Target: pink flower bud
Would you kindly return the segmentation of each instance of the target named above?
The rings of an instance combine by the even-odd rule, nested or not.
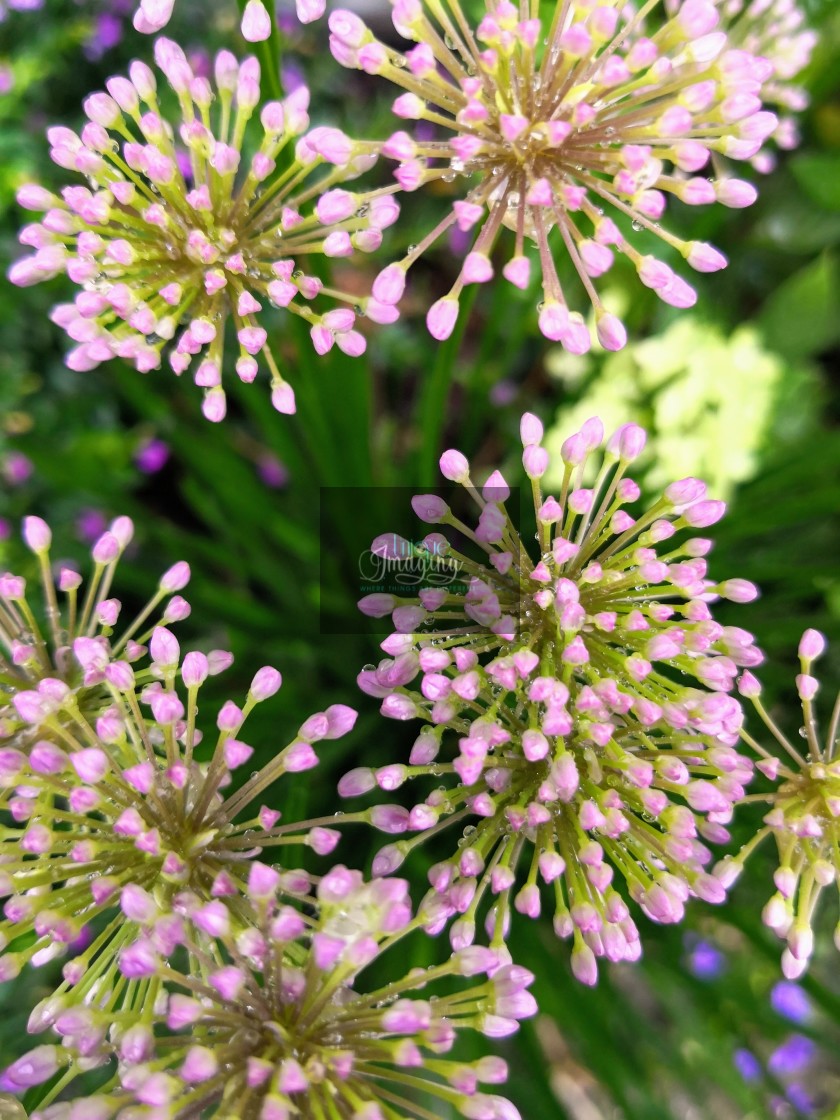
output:
[[[358,715],[357,711],[351,707],[341,704],[329,705],[325,713],[329,725],[324,737],[331,740],[339,738],[351,731],[355,725]]]
[[[180,1030],[198,1021],[204,1013],[202,1005],[197,1001],[177,993],[172,993],[169,998],[167,1020],[167,1026],[172,1030]]]
[[[703,528],[714,524],[722,518],[726,510],[726,505],[723,501],[710,499],[698,502],[686,509],[682,515],[687,524],[696,528]]]
[[[534,762],[545,758],[549,752],[549,743],[545,736],[539,730],[528,730],[523,733],[522,740],[523,753],[528,761]]]
[[[208,1080],[218,1072],[218,1060],[214,1053],[206,1047],[200,1046],[192,1046],[188,1051],[179,1072],[182,1079],[189,1084],[200,1084]]]
[[[325,713],[315,713],[306,719],[300,728],[298,733],[300,738],[310,742],[318,741],[324,738],[328,729],[328,721]]]
[[[207,654],[209,672],[210,676],[215,676],[229,668],[234,660],[233,654],[227,651],[221,650],[212,650]]]
[[[254,861],[250,864],[248,880],[248,892],[251,897],[262,899],[272,897],[280,881],[280,875],[275,869],[258,861]]]
[[[156,721],[165,726],[171,725],[183,718],[184,712],[183,704],[174,693],[159,692],[152,696],[150,702],[153,716]]]
[[[104,751],[98,748],[89,748],[74,752],[70,756],[70,761],[80,780],[86,783],[93,784],[101,780],[109,768],[108,758]]]
[[[441,473],[449,480],[462,484],[466,483],[469,479],[469,463],[465,456],[459,451],[450,449],[443,453],[439,462]]]
[[[164,627],[156,627],[152,634],[150,645],[150,652],[152,660],[155,664],[168,667],[177,665],[180,657],[180,646],[174,635]]]
[[[217,725],[220,731],[235,734],[242,725],[244,718],[242,710],[232,701],[226,701],[222,707],[217,717]]]
[[[738,603],[750,603],[759,597],[759,591],[755,584],[743,579],[729,579],[718,586],[717,591],[725,599]]]
[[[20,1092],[41,1084],[53,1076],[60,1068],[58,1057],[59,1053],[58,1046],[44,1045],[35,1048],[8,1066],[2,1075],[2,1088],[12,1092]]]
[[[761,685],[755,676],[750,671],[745,671],[741,676],[738,682],[738,691],[743,697],[751,699],[757,697],[761,694]]]
[[[344,9],[336,9],[330,15],[328,22],[330,32],[346,46],[356,48],[362,46],[368,33],[366,25],[355,13]]]
[[[223,749],[223,754],[227,768],[231,770],[245,764],[253,756],[253,748],[247,744],[239,740],[233,739],[228,739],[224,742]]]
[[[817,679],[810,675],[806,674],[800,674],[795,677],[798,692],[801,699],[807,702],[811,701],[816,694],[819,688],[819,683]]]
[[[372,291],[373,297],[381,303],[389,306],[398,303],[402,296],[405,288],[406,280],[405,268],[397,264],[390,264],[374,280]]]
[[[429,332],[436,341],[444,341],[450,337],[454,329],[459,314],[459,304],[457,299],[451,296],[439,299],[431,307],[428,312],[426,321]]]
[[[430,524],[436,524],[445,520],[449,513],[449,505],[435,494],[414,495],[411,500],[412,507],[417,516],[423,521]]]
[[[158,958],[151,944],[146,940],[140,939],[121,951],[119,958],[119,967],[124,976],[130,979],[135,979],[153,976],[157,970],[158,964]]]
[[[641,454],[645,446],[647,436],[645,431],[640,426],[630,423],[619,428],[610,439],[607,445],[608,453],[616,455],[624,462],[632,462]]]
[[[617,351],[623,349],[627,342],[627,332],[621,321],[614,315],[602,312],[597,316],[597,333],[599,341],[604,348],[609,351]]]
[[[272,406],[279,412],[286,415],[290,415],[296,413],[296,407],[295,396],[291,386],[288,383],[284,382],[273,387],[271,395]]]
[[[309,831],[308,842],[309,846],[319,855],[325,855],[331,853],[337,845],[341,837],[341,833],[334,829],[329,829],[321,827],[315,827]]]
[[[261,702],[273,696],[279,689],[282,683],[282,676],[277,670],[269,666],[265,666],[257,671],[251,683],[250,694],[256,701]]]
[[[726,257],[713,246],[703,242],[693,241],[690,245],[686,258],[690,266],[699,272],[714,272],[725,268],[728,262]]]
[[[174,5],[174,0],[142,0],[135,14],[133,23],[136,30],[143,34],[154,34],[163,28],[170,20]],[[141,82],[137,87],[142,96],[145,91]],[[131,77],[134,81],[134,73]]]
[[[100,536],[94,545],[91,553],[92,557],[96,564],[104,565],[113,563],[119,557],[121,549],[118,540],[112,532],[108,531]]]
[[[115,519],[109,527],[109,531],[116,540],[121,551],[126,548],[133,538],[134,530],[134,526],[132,520],[128,517],[123,516]]]
[[[520,421],[520,435],[522,443],[524,447],[540,444],[543,438],[544,430],[542,422],[533,413],[524,413]]]
[[[530,279],[531,267],[530,261],[527,257],[521,256],[510,258],[503,268],[503,275],[509,282],[521,290],[526,290]]]
[[[318,758],[310,743],[300,741],[292,744],[286,748],[282,755],[283,760],[286,770],[290,772],[300,772],[312,768],[318,764]]]
[[[549,466],[549,454],[547,450],[540,446],[531,444],[524,448],[522,460],[525,471],[529,478],[534,479],[542,478]]]
[[[730,208],[744,208],[753,204],[759,195],[756,189],[751,183],[741,180],[732,178],[720,180],[716,183],[716,195],[719,202]]]
[[[376,778],[373,770],[369,767],[359,767],[350,771],[342,777],[338,784],[339,795],[343,797],[351,797],[361,795],[376,787]]]
[[[386,717],[403,721],[416,718],[417,714],[417,708],[413,700],[408,697],[397,694],[391,694],[384,698],[380,709],[382,714]]]
[[[313,22],[322,17],[326,9],[326,0],[295,0],[295,5],[297,17],[301,23],[306,24]]]
[[[370,822],[376,828],[387,833],[398,834],[406,831],[409,823],[409,812],[404,807],[397,805],[376,805],[370,811]]]
[[[260,42],[268,39],[271,34],[271,20],[269,14],[261,0],[249,0],[245,8],[241,23],[242,36],[249,42]]]
[[[18,204],[24,209],[31,211],[46,211],[58,201],[53,194],[38,184],[32,183],[26,183],[19,188],[16,196]]]
[[[24,519],[23,526],[23,538],[28,547],[36,554],[46,553],[50,547],[52,539],[52,534],[46,522],[35,516],[29,516]]]
[[[824,652],[826,648],[826,641],[823,635],[819,632],[813,629],[808,629],[803,634],[799,644],[798,653],[801,660],[809,662],[821,656]]]
[[[85,100],[83,106],[85,112],[89,119],[107,129],[116,125],[121,119],[121,113],[119,107],[112,97],[103,93],[94,93]]]
[[[360,599],[357,604],[361,612],[371,618],[381,618],[391,613],[397,605],[397,599],[390,593],[373,593]]]
[[[151,894],[136,884],[128,884],[123,888],[120,898],[120,906],[123,912],[130,920],[142,923],[150,923],[158,914],[158,909]]]
[[[188,689],[199,688],[209,676],[209,665],[207,657],[203,653],[192,651],[186,654],[183,660],[181,671],[182,680]]]
[[[226,966],[210,974],[208,978],[209,982],[219,993],[225,1001],[232,1002],[237,999],[245,982],[245,977],[242,970],[234,966]]]
[[[184,560],[173,565],[160,579],[159,586],[162,590],[168,593],[174,593],[182,590],[189,582],[191,575],[190,567]]]
[[[561,341],[568,327],[569,321],[569,316],[567,308],[555,300],[547,300],[540,310],[538,321],[539,329],[544,336],[553,341]]]

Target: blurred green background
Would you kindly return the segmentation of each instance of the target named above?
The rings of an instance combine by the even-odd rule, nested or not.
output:
[[[321,567],[334,576],[357,512],[349,496],[344,514],[318,519],[322,487],[370,487],[366,520],[381,510],[381,530],[390,529],[391,489],[433,486],[440,450],[456,445],[487,471],[499,465],[516,481],[518,417],[526,407],[543,417],[553,446],[593,412],[609,425],[637,419],[652,433],[641,474],[650,489],[687,474],[703,475],[731,509],[717,530],[712,572],[757,581],[763,597],[750,607],[727,606],[723,619],[754,630],[768,658],[762,674],[781,725],[796,733],[793,656],[802,628],[816,626],[835,642],[822,667],[826,698],[840,677],[840,284],[840,6],[836,0],[813,0],[805,6],[822,39],[804,79],[812,100],[801,121],[802,144],[759,181],[760,201],[748,211],[692,210],[677,203],[667,219],[682,235],[719,243],[732,262],[724,273],[697,278],[701,299],[689,313],[667,307],[618,267],[610,276],[611,299],[623,310],[633,343],[622,353],[571,358],[535,332],[537,294],[494,284],[481,290],[450,341],[438,346],[425,333],[422,310],[452,284],[459,257],[442,244],[413,271],[403,317],[395,327],[371,329],[365,358],[316,357],[297,324],[277,313],[271,337],[298,395],[297,418],[274,414],[265,383],[230,387],[229,418],[218,427],[202,420],[198,389],[164,369],[144,376],[115,362],[88,373],[72,373],[61,362],[66,340],[46,316],[66,291],[62,280],[21,292],[0,280],[0,565],[23,571],[29,562],[19,546],[19,519],[36,512],[54,525],[55,555],[81,558],[108,518],[126,512],[137,520],[137,541],[120,569],[118,595],[144,599],[157,573],[182,557],[192,564],[191,615],[178,634],[235,651],[235,666],[214,684],[216,702],[243,694],[256,667],[271,662],[284,672],[284,689],[253,715],[250,739],[265,758],[287,742],[307,714],[339,700],[361,709],[354,735],[327,746],[312,781],[287,783],[281,807],[288,816],[337,810],[336,779],[361,759],[375,764],[403,758],[412,732],[378,717],[376,702],[357,693],[355,672],[378,657],[377,638],[353,612],[353,588],[331,581],[321,603]],[[770,849],[756,857],[723,912],[696,902],[678,930],[642,922],[643,963],[606,969],[593,992],[575,983],[549,924],[517,925],[511,940],[517,958],[535,970],[542,1014],[503,1049],[512,1066],[511,1095],[526,1119],[648,1120],[840,1116],[840,967],[830,936],[837,914],[823,908],[818,952],[801,992],[778,987],[780,946],[760,922],[761,905],[772,891]],[[41,13],[12,13],[0,25],[0,246],[4,263],[18,255],[16,186],[30,179],[61,186],[66,175],[49,163],[42,131],[51,123],[78,123],[82,98],[135,57],[150,57],[152,43],[132,32],[128,0],[49,0]],[[303,29],[282,14],[286,85],[305,77],[313,92],[312,123],[334,122],[381,138],[393,130],[390,89],[332,63],[323,24]],[[223,44],[241,50],[234,2],[179,0],[170,33],[199,59]],[[26,1010],[42,992],[37,974],[23,986],[0,985],[0,1064],[18,1054]],[[394,257],[429,227],[447,197],[409,196],[385,247]],[[363,293],[387,257],[341,264],[342,282]],[[336,852],[349,862],[371,857],[382,836],[355,832]],[[446,939],[416,946],[417,964],[447,953]],[[745,839],[761,810],[743,813],[735,832]]]

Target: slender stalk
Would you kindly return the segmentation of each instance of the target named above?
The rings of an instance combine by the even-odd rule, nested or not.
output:
[[[274,3],[270,0],[265,5],[271,21],[271,33],[268,39],[255,45],[260,61],[264,79],[266,80],[271,98],[281,99],[283,95],[283,90],[280,75],[280,69],[282,54],[281,36],[277,23]],[[244,13],[248,0],[237,0],[240,12]]]
[[[437,480],[437,460],[441,450],[441,439],[446,417],[451,383],[466,327],[478,290],[478,285],[471,285],[464,296],[458,321],[452,335],[439,346],[430,375],[424,380],[418,404],[418,425],[421,442],[417,456],[416,478],[418,486],[432,486]]]

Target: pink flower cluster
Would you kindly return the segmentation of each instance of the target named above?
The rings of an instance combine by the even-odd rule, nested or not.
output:
[[[792,0],[726,0],[723,6],[728,33],[733,45],[765,57],[773,67],[772,77],[764,84],[763,100],[784,112],[771,138],[782,150],[795,148],[800,141],[795,116],[807,107],[809,99],[806,90],[794,81],[808,65],[818,38],[816,32],[805,26],[805,12]],[[762,172],[771,172],[777,163],[774,153],[764,146],[752,159],[753,165]]]
[[[775,892],[764,907],[763,920],[786,944],[782,957],[782,970],[789,980],[798,979],[807,969],[815,948],[813,925],[823,891],[840,883],[840,695],[836,698],[825,737],[821,737],[814,709],[820,683],[812,673],[813,662],[826,651],[825,637],[815,630],[805,630],[799,645],[800,672],[795,681],[802,713],[802,741],[795,745],[769,714],[761,701],[761,685],[753,674],[745,671],[739,682],[740,693],[751,701],[757,714],[775,742],[770,750],[748,729],[741,734],[756,756],[756,768],[773,784],[770,793],[757,793],[750,799],[768,802],[770,808],[763,820],[764,827],[733,857],[725,857],[716,872],[727,886],[739,876],[748,858],[766,837],[773,835],[780,863],[774,874]],[[840,951],[840,921],[834,931],[834,943]]]
[[[272,867],[251,861],[247,889],[255,917],[243,926],[218,902],[205,903],[189,891],[179,891],[165,915],[146,891],[134,890],[122,903],[140,930],[119,953],[119,973],[129,985],[143,984],[159,994],[142,1016],[125,1004],[105,1010],[99,1001],[71,1010],[54,999],[40,1006],[30,1029],[51,1028],[62,1037],[61,1045],[42,1045],[7,1069],[0,1085],[19,1092],[87,1062],[108,1068],[111,1078],[87,1099],[87,1109],[106,1116],[131,1105],[161,1116],[176,1116],[199,1100],[217,1116],[284,1120],[294,1114],[319,1115],[309,1104],[324,1102],[359,1120],[383,1120],[381,1104],[409,1119],[431,1115],[414,1094],[417,1088],[447,1110],[473,1120],[519,1120],[519,1113],[505,1098],[478,1090],[481,1084],[497,1085],[506,1079],[506,1063],[493,1056],[465,1062],[447,1056],[462,1029],[473,1028],[493,1037],[509,1034],[537,1008],[527,989],[534,976],[488,950],[466,951],[440,968],[406,974],[366,992],[356,987],[355,977],[413,927],[407,882],[396,879],[365,883],[360,874],[338,865],[320,879],[314,897],[301,907],[300,887]],[[466,990],[424,998],[417,995],[437,979],[453,975],[478,979]],[[48,1099],[35,1114],[35,1120],[67,1120],[73,1106]],[[183,972],[181,960],[200,963],[200,971]]]
[[[502,270],[506,280],[522,290],[531,286],[532,260],[526,246],[535,245],[543,294],[538,323],[543,334],[577,355],[590,349],[590,331],[581,312],[573,308],[568,285],[557,266],[558,252],[569,261],[592,309],[598,340],[608,350],[622,349],[626,340],[624,325],[606,308],[593,281],[610,270],[618,253],[630,261],[642,283],[671,305],[685,309],[696,301],[696,292],[669,263],[634,244],[634,234],[647,230],[699,272],[714,272],[728,263],[712,245],[682,239],[660,224],[670,199],[689,205],[750,206],[757,194],[751,184],[728,175],[708,176],[709,159],[718,153],[739,161],[753,157],[778,124],[775,116],[762,108],[763,87],[774,71],[767,59],[733,47],[721,25],[720,7],[709,0],[688,0],[654,32],[648,33],[647,20],[655,5],[567,3],[547,22],[507,1],[489,0],[476,27],[457,1],[449,12],[419,0],[391,0],[396,32],[417,44],[403,55],[380,42],[356,14],[341,9],[330,14],[331,50],[339,63],[381,76],[404,90],[392,106],[397,117],[426,125],[423,136],[400,129],[383,144],[383,154],[399,162],[395,177],[404,192],[432,182],[458,183],[458,198],[445,218],[376,280],[373,296],[386,305],[400,302],[409,268],[447,230],[478,231],[451,291],[432,306],[426,322],[437,340],[452,334],[464,285],[489,282],[496,273],[491,257],[504,226],[514,233],[513,248]]]
[[[322,355],[335,345],[352,356],[363,353],[366,339],[356,330],[356,296],[326,286],[303,266],[314,258],[342,258],[379,248],[383,231],[399,215],[392,188],[359,193],[340,186],[375,163],[375,146],[353,141],[337,129],[321,126],[308,130],[308,90],[303,86],[281,102],[266,102],[260,110],[261,138],[250,123],[260,102],[260,66],[253,56],[239,64],[227,50],[217,54],[214,84],[194,74],[181,48],[163,37],[155,43],[155,59],[179,105],[182,119],[174,126],[162,115],[155,73],[141,61],[132,63],[128,77],[115,77],[84,102],[88,122],[79,135],[64,126],[48,129],[53,161],[84,176],[89,185],[65,187],[60,197],[33,183],[22,186],[17,199],[25,209],[44,212],[41,220],[23,228],[19,240],[35,251],[11,267],[11,282],[26,287],[65,273],[80,290],[73,303],[57,305],[51,316],[76,344],[66,361],[74,370],[88,370],[115,356],[127,359],[143,374],[159,367],[165,348],[173,371],[181,376],[197,358],[194,380],[204,390],[203,413],[218,422],[227,413],[223,377],[226,325],[232,320],[238,350],[236,373],[244,383],[255,380],[260,356],[270,370],[273,407],[287,414],[295,411],[294,391],[278,367],[261,320],[267,306],[286,309],[308,323],[314,348]],[[368,300],[367,314],[392,320],[391,310]],[[310,305],[328,299],[339,305],[319,313]],[[217,124],[212,124],[211,105],[218,105]],[[254,152],[245,163],[245,144]]]
[[[491,899],[486,928],[494,948],[504,943],[510,907],[535,918],[542,907],[539,881],[552,885],[557,935],[574,938],[573,967],[581,981],[595,983],[597,957],[635,960],[640,954],[639,934],[615,879],[653,921],[678,922],[690,895],[721,903],[724,884],[711,874],[708,842],[725,843],[734,806],[741,800],[753,766],[736,750],[743,714],[732,692],[739,669],[762,661],[749,632],[715,622],[710,606],[720,596],[744,603],[758,594],[749,581],[709,579],[706,558],[712,540],[682,534],[714,524],[724,513],[724,503],[707,498],[703,482],[690,478],[675,483],[636,516],[629,511],[641,495],[627,468],[642,454],[646,433],[632,423],[618,430],[599,453],[604,433],[600,421],[592,419],[563,443],[557,495],[543,493],[541,480],[550,466],[538,418],[527,413],[522,420],[523,463],[532,488],[539,552],[532,558],[507,509],[510,488],[497,470],[480,489],[463,454],[451,449],[440,458],[443,476],[463,487],[479,512],[476,526],[463,520],[437,495],[422,495],[412,502],[421,521],[453,528],[474,544],[478,559],[457,550],[435,529],[415,551],[448,558],[461,583],[425,587],[415,599],[379,593],[361,600],[361,610],[377,618],[390,613],[396,630],[381,644],[388,657],[358,677],[362,690],[382,699],[382,714],[397,720],[422,719],[425,724],[405,765],[355,769],[339,785],[342,795],[397,788],[411,778],[448,775],[454,784],[436,790],[411,809],[381,805],[372,823],[390,834],[417,833],[383,848],[374,867],[380,873],[392,872],[424,838],[457,823],[464,839],[457,853],[430,871],[432,892],[421,911],[428,929],[436,932],[453,916],[452,943],[458,948],[473,942],[478,913]],[[390,535],[373,543],[394,558],[413,555],[410,543]],[[455,732],[457,748],[447,747],[446,731]]]
[[[230,665],[233,657],[223,651],[181,653],[179,642],[168,626],[151,626],[146,647],[139,629],[161,599],[186,583],[190,569],[179,564],[163,577],[158,594],[121,638],[110,640],[119,614],[119,601],[100,597],[110,584],[119,549],[130,537],[129,519],[119,519],[93,549],[94,571],[81,612],[76,603],[80,577],[62,572],[59,583],[69,602],[60,613],[52,583],[46,583],[46,614],[59,644],[51,656],[24,593],[24,580],[10,574],[0,578],[0,637],[11,657],[0,662],[4,690],[12,694],[6,711],[0,714],[0,807],[10,820],[0,839],[0,897],[5,898],[0,923],[0,947],[15,946],[0,956],[0,979],[12,979],[28,961],[38,966],[69,954],[58,998],[69,1004],[83,1003],[104,983],[116,983],[117,953],[131,938],[131,925],[148,912],[165,916],[176,893],[189,889],[215,916],[230,907],[241,916],[251,867],[245,857],[291,844],[305,844],[321,856],[332,852],[340,835],[323,821],[281,824],[279,810],[256,802],[283,774],[312,769],[318,761],[313,744],[345,735],[355,723],[356,711],[337,703],[307,719],[289,744],[232,791],[234,774],[253,759],[254,749],[240,736],[253,707],[275,695],[281,684],[280,672],[266,666],[255,674],[244,705],[223,703],[213,723],[199,716],[199,692],[208,679]],[[49,529],[33,517],[26,523],[26,538],[48,573]],[[99,915],[111,915],[106,930],[93,937]],[[209,751],[202,743],[204,730],[214,735]],[[171,599],[166,614],[177,613]]]

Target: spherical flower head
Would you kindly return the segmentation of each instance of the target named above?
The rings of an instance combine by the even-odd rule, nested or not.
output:
[[[203,1109],[230,1120],[317,1115],[308,1102],[327,1102],[335,1115],[375,1120],[390,1116],[426,1118],[431,1112],[417,1101],[416,1088],[448,1114],[519,1120],[515,1108],[492,1090],[506,1078],[506,1063],[494,1057],[465,1062],[449,1055],[462,1029],[477,1029],[492,1037],[518,1029],[518,1021],[537,1010],[527,989],[533,976],[488,952],[458,955],[440,967],[414,971],[372,989],[358,977],[375,960],[381,977],[384,954],[413,925],[406,881],[394,879],[365,884],[359,874],[339,865],[326,874],[305,908],[277,887],[266,890],[252,922],[235,932],[221,927],[210,936],[196,899],[184,891],[174,902],[175,923],[152,922],[142,938],[122,951],[119,968],[129,980],[141,972],[161,993],[139,1028],[135,1010],[88,1008],[86,1029],[106,1022],[110,1032],[98,1058],[119,1067],[105,1090],[88,1098],[108,1115],[114,1103],[156,1107],[173,1116],[189,1108],[199,1093]],[[27,1066],[29,1083],[45,1079],[67,1062],[69,1016],[58,1014],[53,1026],[64,1035],[62,1047],[43,1047]],[[436,980],[450,976],[473,978],[459,992],[438,994]],[[7,1082],[24,1081],[23,1061],[6,1071]],[[42,1120],[61,1115],[48,1108],[36,1115]],[[187,959],[194,962],[194,970],[183,971]]]
[[[788,981],[798,979],[807,969],[815,946],[812,922],[824,889],[836,886],[840,872],[840,763],[838,756],[838,730],[840,726],[840,696],[835,704],[826,733],[822,736],[813,705],[820,686],[812,672],[813,662],[826,649],[825,637],[815,630],[806,630],[799,645],[800,674],[795,679],[802,710],[802,742],[792,742],[769,715],[761,703],[760,691],[749,678],[740,690],[751,699],[757,713],[775,741],[772,751],[746,731],[743,737],[757,755],[756,767],[773,785],[766,797],[769,807],[762,829],[735,859],[724,860],[718,873],[723,878],[735,879],[746,859],[765,837],[774,836],[780,863],[774,875],[775,891],[763,910],[763,920],[786,943],[781,966]],[[840,921],[835,931],[835,943],[840,951]]]
[[[760,140],[771,139],[780,149],[793,149],[800,141],[795,115],[807,107],[810,99],[807,92],[796,80],[809,64],[818,39],[816,32],[806,27],[806,13],[797,3],[785,0],[728,0],[723,8],[725,25],[732,45],[764,59],[773,70],[762,88],[762,99],[782,114],[775,123],[756,118],[749,127]],[[768,172],[776,166],[775,152],[762,145],[752,157],[753,167],[762,172]]]
[[[356,773],[339,788],[348,795],[377,784],[386,791],[417,775],[447,775],[455,785],[437,790],[410,811],[382,805],[371,811],[371,821],[386,832],[417,832],[383,850],[374,869],[387,874],[432,829],[473,816],[460,851],[429,874],[433,890],[421,912],[435,931],[457,914],[450,936],[457,947],[473,940],[478,912],[495,895],[487,920],[492,946],[502,945],[510,907],[533,918],[541,911],[540,881],[554,886],[556,931],[575,940],[572,963],[580,980],[595,982],[595,956],[633,960],[640,954],[639,937],[623,895],[628,893],[654,921],[677,922],[690,895],[720,903],[725,889],[707,870],[712,856],[707,844],[728,839],[726,826],[751,774],[751,764],[736,751],[743,713],[731,692],[739,668],[762,660],[748,632],[713,621],[710,606],[733,587],[708,578],[705,556],[711,542],[685,534],[720,518],[724,504],[706,498],[702,481],[682,479],[634,516],[629,511],[641,494],[627,470],[644,449],[644,431],[626,424],[605,445],[600,421],[592,419],[563,443],[560,492],[544,495],[539,481],[548,465],[540,425],[523,418],[524,467],[531,480],[539,550],[532,556],[508,509],[509,486],[497,471],[480,491],[466,478],[463,485],[479,511],[477,526],[450,515],[449,523],[476,544],[480,559],[449,548],[460,583],[421,590],[417,599],[395,598],[389,606],[397,631],[382,646],[394,655],[359,676],[363,690],[382,699],[383,715],[426,722],[406,766]],[[734,599],[744,599],[743,581],[734,581]]]
[[[319,763],[314,744],[346,734],[355,722],[355,710],[339,704],[308,717],[287,746],[273,753],[271,761],[242,780],[254,752],[243,736],[248,717],[256,705],[269,700],[281,686],[281,675],[269,665],[256,672],[243,705],[227,701],[213,719],[199,697],[205,682],[231,664],[232,656],[221,650],[183,652],[169,627],[155,626],[146,649],[135,642],[132,661],[93,637],[77,638],[72,647],[87,672],[95,672],[95,705],[53,677],[41,682],[38,692],[15,692],[14,700],[59,696],[53,718],[34,711],[40,721],[0,743],[0,810],[8,817],[0,854],[0,949],[25,943],[27,949],[0,954],[0,976],[7,980],[27,961],[36,965],[67,956],[59,998],[79,1005],[118,982],[117,951],[145,928],[171,919],[175,897],[187,890],[201,908],[194,921],[210,935],[258,907],[279,880],[289,880],[288,890],[309,888],[308,876],[247,861],[291,844],[305,845],[321,856],[334,849],[339,833],[319,823],[279,823],[281,812],[261,802],[284,774],[308,770]],[[173,569],[162,582],[181,582],[185,573]],[[92,939],[86,931],[105,930]]]
[[[723,254],[705,243],[681,240],[660,223],[669,198],[688,205],[748,206],[757,196],[752,186],[733,177],[709,178],[706,165],[714,154],[747,159],[777,122],[761,108],[762,83],[771,75],[769,64],[745,51],[731,51],[716,4],[700,0],[682,4],[651,37],[644,29],[652,7],[612,0],[596,5],[565,5],[549,24],[539,17],[526,18],[512,2],[490,3],[475,28],[458,3],[451,18],[432,4],[393,0],[393,21],[399,34],[417,44],[402,56],[380,42],[355,14],[339,10],[330,15],[331,49],[338,62],[382,76],[405,90],[394,102],[394,113],[406,124],[384,143],[382,154],[399,162],[395,177],[404,192],[431,182],[453,183],[458,196],[446,218],[381,275],[373,294],[384,303],[396,303],[401,293],[395,269],[404,274],[435,240],[455,227],[470,238],[470,248],[452,290],[429,311],[428,326],[437,340],[452,333],[462,287],[494,278],[493,251],[504,226],[514,234],[502,275],[519,289],[529,288],[532,262],[527,246],[535,246],[543,293],[538,323],[543,334],[577,355],[589,350],[592,338],[580,310],[570,307],[555,259],[563,256],[578,276],[593,311],[597,338],[606,350],[622,349],[627,338],[623,324],[603,306],[594,281],[610,269],[618,252],[630,261],[642,282],[670,305],[684,309],[697,301],[694,289],[666,262],[635,246],[634,234],[647,230],[699,271],[716,271],[727,264]],[[433,140],[409,133],[412,120],[435,125]]]
[[[155,62],[180,110],[180,117],[162,117],[156,74],[142,62],[131,63],[128,77],[114,77],[83,103],[88,120],[80,135],[62,126],[48,130],[53,161],[84,176],[87,184],[65,187],[59,196],[30,183],[17,196],[24,209],[46,212],[41,220],[24,228],[20,239],[35,252],[12,266],[10,280],[26,287],[65,272],[80,289],[73,303],[56,306],[51,316],[76,344],[66,358],[71,369],[88,370],[113,357],[124,358],[144,374],[159,367],[165,353],[176,376],[192,366],[195,383],[204,390],[203,413],[216,423],[227,414],[223,376],[225,349],[235,335],[237,376],[248,383],[256,378],[259,358],[270,373],[273,403],[281,412],[294,412],[294,396],[268,345],[263,312],[270,306],[286,309],[307,322],[315,349],[322,355],[336,345],[350,356],[362,354],[366,340],[355,328],[357,298],[330,287],[329,298],[340,305],[319,310],[324,282],[308,270],[315,258],[347,257],[379,247],[382,229],[397,217],[392,188],[358,193],[339,185],[363,172],[376,160],[373,147],[326,126],[308,130],[308,90],[301,86],[284,100],[260,104],[260,65],[253,56],[240,63],[225,50],[215,60],[215,84],[195,74],[179,45],[161,37],[155,44]]]

